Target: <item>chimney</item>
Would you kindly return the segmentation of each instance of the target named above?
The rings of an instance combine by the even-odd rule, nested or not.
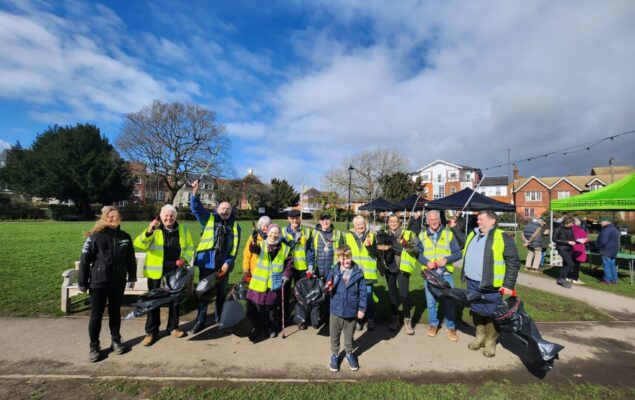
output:
[[[517,180],[521,178],[522,178],[519,174],[518,166],[514,165],[513,170],[513,180]]]

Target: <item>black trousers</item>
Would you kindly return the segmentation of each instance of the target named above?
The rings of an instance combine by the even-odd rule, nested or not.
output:
[[[573,266],[567,277],[570,279],[575,280],[579,280],[580,269],[581,263],[575,260],[573,260]]]
[[[120,332],[121,318],[121,314],[120,310],[124,291],[125,291],[125,284],[112,288],[102,288],[90,289],[89,293],[91,305],[91,312],[88,329],[91,344],[98,344],[102,325],[102,320],[106,305],[108,305],[109,325],[112,339],[119,341],[121,338]]]
[[[559,279],[564,280],[568,277],[574,266],[574,262],[571,250],[567,249],[558,248],[558,251],[561,256],[563,260],[563,264],[560,271]]]
[[[292,274],[291,278],[284,287],[283,290],[285,290],[284,302],[285,312],[285,318],[287,321],[291,321],[291,312],[293,309],[292,305],[290,305],[290,299],[293,297],[295,301],[295,296],[294,292],[295,284],[301,279],[306,278],[306,271],[300,271],[292,268]]]
[[[403,312],[402,314],[404,318],[410,318],[411,310],[412,306],[409,295],[409,282],[410,274],[402,271],[394,272],[387,270],[385,272],[385,276],[388,288],[391,310],[391,315],[396,316],[400,315],[398,309],[400,304],[403,304]]]
[[[148,334],[158,334],[160,327],[160,307],[148,312],[145,328],[145,332]],[[167,329],[168,333],[178,328],[179,324],[179,299],[178,299],[168,304],[169,310]],[[148,290],[159,288],[161,283],[161,279],[152,279],[148,278]]]

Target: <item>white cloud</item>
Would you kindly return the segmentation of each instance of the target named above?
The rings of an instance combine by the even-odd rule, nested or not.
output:
[[[133,58],[116,45],[123,42],[119,32],[123,27],[123,22],[113,11],[102,5],[92,6],[86,3],[71,2],[68,9],[71,19],[64,19],[50,12],[37,10],[33,7],[23,7],[23,13],[16,14],[0,11],[0,97],[12,100],[30,101],[46,106],[46,111],[34,110],[30,112],[39,119],[55,114],[63,120],[72,115],[74,120],[88,118],[92,115],[134,112],[155,99],[167,101],[189,99],[191,93],[198,94],[198,88],[190,82],[160,81],[142,69],[140,61],[130,62]],[[160,46],[175,57],[179,56],[177,45],[169,41],[158,41]],[[48,122],[57,124],[57,120]]]
[[[0,139],[0,149],[7,149],[11,147],[11,145],[10,143]]]
[[[575,8],[566,2],[404,2],[398,7],[381,1],[323,2],[315,10],[335,18],[333,30],[308,27],[313,36],[301,33],[304,48],[314,50],[306,54],[307,60],[321,59],[316,66],[280,87],[276,97],[277,117],[268,130],[266,145],[259,147],[274,159],[285,147],[279,143],[295,143],[303,146],[302,158],[316,158],[317,163],[300,163],[313,171],[325,172],[329,165],[369,147],[386,144],[399,149],[411,159],[413,168],[439,158],[484,168],[506,162],[507,148],[511,149],[513,160],[568,147],[635,128],[635,115],[631,112],[635,99],[635,83],[629,78],[635,58],[631,43],[635,43],[635,3],[626,0],[606,3],[589,0],[577,2]],[[635,134],[584,153],[545,159],[538,164],[521,164],[521,173],[554,174],[588,173],[592,165],[605,165],[610,154],[625,163],[634,163]],[[372,37],[358,43],[336,30],[365,23]],[[507,174],[508,168],[485,172],[497,175]]]

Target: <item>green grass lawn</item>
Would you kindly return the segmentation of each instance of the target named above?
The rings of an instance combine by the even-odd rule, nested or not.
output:
[[[349,383],[337,382],[326,384],[315,383],[295,384],[269,383],[235,384],[222,384],[172,385],[164,383],[157,385],[149,382],[120,380],[111,382],[82,382],[74,383],[69,387],[64,386],[64,395],[81,394],[81,398],[103,399],[110,398],[125,399],[182,400],[189,399],[238,399],[242,400],[259,399],[293,400],[334,399],[352,400],[359,399],[464,399],[468,398],[476,400],[485,399],[549,399],[553,400],[566,399],[631,399],[635,397],[635,389],[621,386],[610,386],[594,384],[550,384],[546,383],[518,384],[505,381],[499,382],[488,381],[481,383],[414,384],[402,381],[392,381],[365,383]],[[35,400],[61,395],[62,386],[49,382],[42,382],[37,389],[22,388],[19,393],[28,395]]]
[[[52,222],[0,222],[0,272],[3,278],[0,282],[0,315],[26,316],[41,315],[62,316],[60,309],[60,291],[63,271],[72,267],[74,261],[78,260],[84,239],[83,233],[92,227],[93,222]],[[606,320],[607,317],[583,303],[520,286],[519,291],[526,304],[527,311],[538,321],[573,321]],[[414,305],[415,320],[425,321],[423,279],[418,273],[411,278],[410,288]],[[251,221],[241,221],[242,233],[241,246],[236,262],[236,267],[230,277],[230,282],[238,282],[242,277],[242,251],[252,226]],[[377,318],[387,320],[389,313],[388,296],[384,278],[380,278],[375,288],[381,301],[377,304]],[[147,226],[147,222],[122,222],[122,228],[134,237]],[[198,243],[201,230],[200,225],[193,221],[180,221],[190,228],[195,242]],[[185,309],[191,309],[193,302],[184,301]],[[468,320],[468,310],[463,310],[463,320]],[[460,286],[457,272],[456,283]]]

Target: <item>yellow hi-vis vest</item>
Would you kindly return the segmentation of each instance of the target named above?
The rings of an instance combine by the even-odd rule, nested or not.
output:
[[[342,234],[340,231],[334,229],[332,237],[333,239],[333,251],[334,265],[337,261],[336,251],[339,246],[341,240]],[[321,235],[317,230],[313,232],[313,246],[315,260],[313,262],[317,262],[318,255],[318,251],[319,239]]]
[[[423,256],[429,260],[434,261],[439,258],[446,258],[452,254],[450,244],[453,239],[453,234],[450,230],[444,229],[438,233],[436,244],[432,241],[426,229],[419,234],[419,239],[422,243],[424,249]],[[454,271],[454,264],[448,263],[444,266],[448,272],[453,273]],[[421,266],[422,270],[428,266],[422,264]]]
[[[371,257],[363,241],[359,247],[354,232],[346,232],[346,244],[351,248],[352,254],[352,260],[359,265],[362,270],[365,279],[375,281],[378,279],[377,274],[377,259]],[[371,231],[367,234],[371,241],[374,240],[374,236]]]
[[[281,287],[282,279],[282,275],[284,267],[284,262],[290,252],[290,248],[283,242],[281,242],[281,247],[276,256],[273,260],[271,260],[267,242],[263,240],[261,250],[257,264],[249,285],[249,289],[262,293],[266,292],[267,289],[276,290]]]
[[[299,271],[304,271],[308,269],[308,265],[306,257],[306,246],[310,238],[311,234],[311,230],[305,227],[301,227],[301,235],[299,240],[295,244],[291,251],[293,259],[293,268]],[[294,242],[294,236],[288,232],[286,227],[283,228],[282,237],[289,243]]]
[[[400,266],[400,271],[407,272],[405,273],[413,274],[415,270],[419,270],[421,267],[421,263],[414,257],[409,254],[404,248],[401,254]],[[410,241],[410,238],[415,235],[412,231],[407,230],[403,229],[402,232],[401,238],[405,239],[406,241]]]
[[[215,244],[215,218],[213,213],[210,213],[209,219],[204,229],[202,234],[201,239],[196,250],[198,252],[213,249]],[[229,254],[230,257],[235,257],[237,253],[238,249],[239,237],[238,228],[238,224],[234,221],[232,224],[233,239],[232,248]]]
[[[162,229],[156,228],[151,236],[146,236],[146,229],[134,239],[134,246],[137,251],[145,251],[146,255],[144,269],[144,277],[152,279],[161,279],[163,272],[164,244],[164,238]],[[192,258],[194,249],[194,244],[188,228],[182,225],[178,225],[179,238],[179,242],[181,250],[180,258],[184,258],[189,265]]]
[[[503,231],[494,227],[494,236],[492,246],[493,259],[494,263],[493,268],[493,279],[492,286],[496,288],[502,287],[505,275],[506,269],[504,258],[504,251],[505,247],[503,237]],[[475,234],[473,230],[468,236],[463,252],[463,258],[465,261],[465,255],[468,247]]]

